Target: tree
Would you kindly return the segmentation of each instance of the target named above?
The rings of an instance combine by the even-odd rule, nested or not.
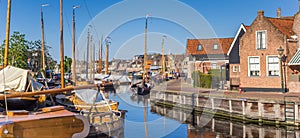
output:
[[[34,41],[29,41],[25,39],[25,34],[21,34],[20,32],[13,32],[13,33],[10,37],[8,60],[9,65],[12,65],[21,68],[28,69],[29,67],[27,63],[29,58],[30,59],[31,67],[34,67],[34,71],[39,71],[41,67],[41,42],[40,40]],[[50,69],[54,69],[57,62],[53,60],[48,50],[52,47],[46,45],[45,48],[45,54],[46,64],[49,70]],[[0,47],[0,66],[3,65],[4,58],[3,55],[4,55],[5,41],[4,41],[2,45]]]
[[[10,40],[9,46],[8,61],[9,65],[12,65],[21,68],[27,68],[27,60],[29,55],[28,51],[29,49],[28,42],[29,41],[25,40],[25,34],[22,34],[18,32],[15,32],[11,35]],[[4,42],[1,46],[1,55],[3,55],[4,55],[5,41]],[[3,61],[4,57],[2,56],[1,57],[1,61]]]

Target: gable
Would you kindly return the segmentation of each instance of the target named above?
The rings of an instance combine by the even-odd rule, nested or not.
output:
[[[241,24],[239,29],[235,36],[235,37],[232,43],[231,44],[231,45],[227,53],[227,56],[229,56],[231,51],[233,48],[238,39],[240,39],[240,36],[242,32],[244,34],[246,31],[248,27],[249,29],[249,26],[245,26],[242,24]]]

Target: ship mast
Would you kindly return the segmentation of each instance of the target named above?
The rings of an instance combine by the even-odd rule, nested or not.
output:
[[[105,67],[105,74],[108,74],[108,70],[109,62],[108,64],[109,56],[109,43],[110,43],[107,37],[106,40],[106,54]]]
[[[99,46],[100,44],[99,51],[99,55],[98,68],[98,73],[100,73],[101,75],[102,71],[102,45],[103,37],[102,35],[100,42]]]
[[[64,46],[63,31],[63,0],[60,0],[60,58],[61,62],[60,60],[61,72],[61,88],[64,88],[65,87],[64,80]]]
[[[89,50],[89,61],[90,59],[89,64],[90,71],[89,72],[90,78],[90,82],[92,82],[93,78],[93,42],[92,44],[93,39],[91,35],[90,37]]]
[[[72,26],[72,80],[75,86],[76,84],[76,65],[75,52],[75,48],[76,50],[75,45],[75,9],[80,7],[78,6],[73,6]]]
[[[6,36],[5,47],[4,60],[4,64],[3,68],[5,68],[8,64],[8,57],[9,49],[8,51],[9,47],[9,41],[10,29],[10,25],[11,9],[11,0],[8,0],[7,10],[7,14],[6,27]]]
[[[145,30],[144,45],[144,63],[143,76],[143,80],[145,80],[146,71],[147,59],[147,40],[148,26],[148,19],[149,15],[147,13],[146,17],[145,26]]]

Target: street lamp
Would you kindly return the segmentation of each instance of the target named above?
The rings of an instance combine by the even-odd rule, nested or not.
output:
[[[280,67],[279,65],[280,69],[281,81],[281,87],[282,93],[285,93],[284,88],[283,72],[282,67],[283,55],[284,49],[280,46],[277,50],[279,55],[280,63]]]

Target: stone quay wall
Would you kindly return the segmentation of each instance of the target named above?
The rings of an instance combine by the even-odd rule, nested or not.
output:
[[[265,101],[261,100],[252,100],[241,98],[240,99],[236,98],[219,96],[208,94],[195,93],[195,92],[188,93],[167,91],[168,92],[151,91],[150,96],[150,100],[153,104],[166,106],[169,108],[176,108],[183,109],[187,110],[191,112],[204,113],[212,114],[217,117],[221,117],[241,121],[262,123],[263,124],[275,125],[286,126],[286,125],[293,126],[298,126],[300,121],[299,114],[299,103],[300,105],[299,97],[293,96],[285,97],[283,101],[273,100],[275,101],[269,100]]]

